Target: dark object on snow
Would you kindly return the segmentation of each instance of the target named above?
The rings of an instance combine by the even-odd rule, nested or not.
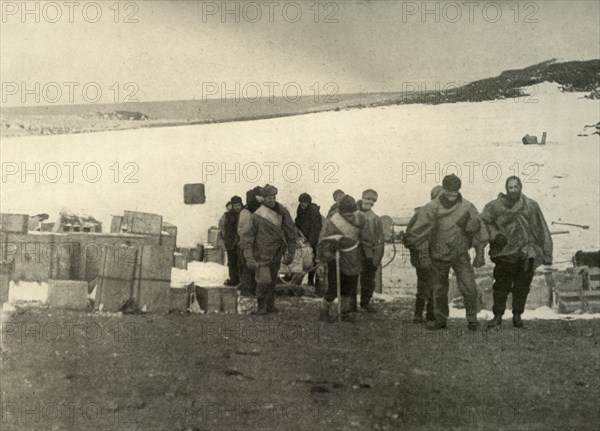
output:
[[[196,184],[184,184],[184,204],[204,204],[206,199],[205,194],[205,189],[203,183]]]
[[[584,266],[593,267],[600,267],[600,250],[591,252],[585,252],[581,250],[578,250],[573,257],[573,265],[576,267]]]
[[[546,141],[546,137],[547,133],[543,131],[542,141],[538,142],[537,136],[533,136],[526,134],[522,139],[523,144],[526,145],[545,145]]]

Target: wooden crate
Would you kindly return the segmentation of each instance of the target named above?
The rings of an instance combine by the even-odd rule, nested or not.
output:
[[[196,294],[200,307],[204,312],[209,313],[217,313],[221,312],[221,293],[220,288],[216,287],[206,287],[196,286]]]
[[[144,245],[138,255],[138,270],[135,277],[135,288],[133,292],[133,299],[141,309],[145,309],[148,313],[168,313],[169,309],[169,298],[173,252],[173,248],[154,245]]]
[[[167,222],[163,222],[162,228],[164,232],[165,232],[171,236],[176,237],[177,235],[177,226]]]
[[[58,308],[81,310],[86,310],[88,303],[88,283],[84,281],[68,280],[48,280],[48,303],[51,307]]]
[[[582,312],[595,313],[600,312],[600,291],[585,291],[582,290],[578,291],[555,291],[555,306],[558,310],[559,313],[567,314],[580,311]]]
[[[237,290],[233,287],[224,286],[212,287],[208,287],[196,286],[196,295],[201,309],[207,313],[228,313],[237,314]]]
[[[28,233],[29,215],[20,214],[0,213],[0,231],[11,233]]]
[[[113,216],[112,215],[110,232],[113,233],[121,233],[121,227],[123,219],[123,216]]]
[[[100,272],[97,277],[96,289],[95,308],[104,311],[116,312],[120,310],[132,296],[137,265],[137,257],[138,249],[132,246],[122,245],[117,252],[122,251],[121,255],[129,256],[133,256],[133,259],[119,259],[113,260],[113,255],[106,245],[102,255],[102,263],[100,268]]]
[[[75,274],[78,270],[76,265],[79,258],[79,249],[77,245],[64,243],[54,233],[34,233],[0,233],[0,261],[14,261],[13,273],[12,278],[17,281],[36,281],[41,282],[50,279],[73,279]]]
[[[14,261],[6,262],[0,261],[0,308],[3,303],[8,301],[9,288],[13,270],[14,265]]]
[[[175,253],[173,259],[173,267],[184,270],[187,270],[187,263],[188,265],[187,257],[186,255],[179,253]]]
[[[121,228],[126,228],[126,231],[134,234],[155,235],[160,237],[162,230],[162,216],[156,214],[133,211],[124,211],[124,215]]]

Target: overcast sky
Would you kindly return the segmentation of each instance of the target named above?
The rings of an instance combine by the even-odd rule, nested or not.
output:
[[[116,93],[108,88],[115,82],[122,88],[116,101],[121,101],[134,87],[123,88],[126,83],[134,82],[137,87],[136,97],[139,101],[197,99],[207,95],[206,83],[224,83],[231,89],[254,82],[260,85],[264,96],[270,91],[265,82],[279,83],[274,95],[281,95],[281,86],[296,82],[304,94],[310,94],[312,83],[318,83],[321,93],[326,93],[325,83],[334,82],[340,93],[398,91],[414,82],[423,83],[433,89],[434,83],[467,82],[496,75],[504,70],[525,67],[548,59],[581,60],[600,58],[600,1],[483,2],[428,2],[425,7],[433,12],[427,14],[423,2],[377,1],[314,2],[227,2],[229,14],[222,16],[223,2],[176,1],[120,2],[118,17],[113,1],[81,2],[71,10],[64,2],[26,2],[32,13],[23,16],[23,2],[2,1],[1,73],[4,105],[23,105],[20,97],[23,87],[19,84],[17,95],[6,94],[15,90],[9,83],[26,83],[27,89],[53,82],[59,83],[65,93],[58,103],[68,102],[64,82],[97,83],[103,91],[102,102],[112,102]],[[77,100],[81,98],[80,87],[73,92]],[[97,23],[93,22],[99,10],[102,14]],[[33,95],[24,104],[34,104]]]

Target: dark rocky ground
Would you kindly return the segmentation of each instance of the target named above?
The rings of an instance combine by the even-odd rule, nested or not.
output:
[[[515,329],[508,320],[501,330],[467,332],[465,319],[451,320],[447,330],[432,333],[411,322],[412,298],[408,297],[381,305],[379,314],[357,314],[355,323],[318,323],[318,301],[300,298],[278,299],[282,313],[265,317],[249,315],[128,315],[118,318],[44,308],[22,310],[5,317],[2,328],[2,430],[428,430],[598,430],[600,423],[598,404],[600,397],[600,326],[597,321],[526,321],[526,329]]]

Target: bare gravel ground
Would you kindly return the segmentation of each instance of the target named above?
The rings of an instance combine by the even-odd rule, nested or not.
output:
[[[2,430],[401,430],[596,430],[599,426],[600,327],[597,321],[527,321],[525,330],[513,328],[509,319],[500,330],[468,332],[465,319],[451,319],[447,330],[432,333],[411,322],[413,299],[407,298],[380,304],[379,314],[358,313],[354,323],[318,323],[318,300],[287,298],[277,300],[282,312],[264,317],[249,315],[126,315],[121,318],[43,308],[22,310],[2,318]]]

